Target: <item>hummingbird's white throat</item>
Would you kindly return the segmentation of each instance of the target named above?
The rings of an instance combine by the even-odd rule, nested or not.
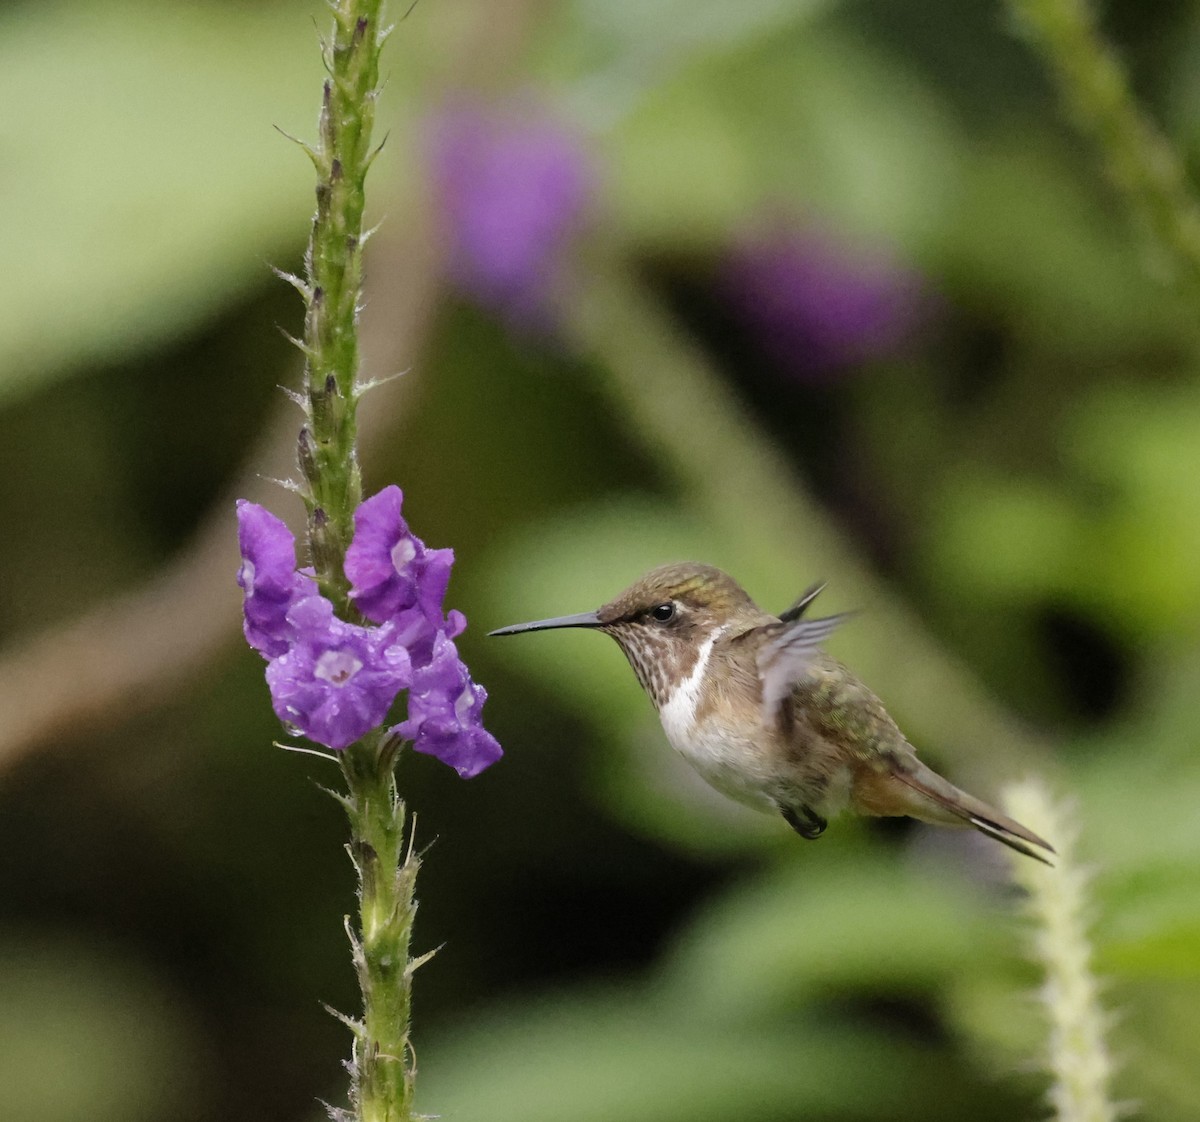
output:
[[[727,626],[717,628],[703,641],[698,650],[696,661],[689,675],[676,686],[660,709],[660,719],[668,739],[677,750],[686,751],[682,746],[689,740],[695,724],[695,717],[700,698],[701,688],[715,642],[726,632]]]

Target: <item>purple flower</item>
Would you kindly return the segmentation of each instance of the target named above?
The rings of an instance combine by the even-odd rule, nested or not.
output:
[[[296,602],[287,615],[296,637],[288,651],[271,661],[266,671],[276,716],[314,741],[341,750],[381,724],[399,691],[411,683],[412,669],[408,653],[396,640],[391,628],[356,627],[335,617],[330,602],[317,594]]]
[[[579,138],[529,101],[501,105],[464,101],[440,111],[431,124],[432,171],[450,236],[450,276],[461,289],[523,329],[545,328],[553,317],[553,293],[563,278],[566,248],[579,229],[592,192],[592,179]]]
[[[286,525],[262,506],[240,499],[237,504],[239,546],[243,561],[236,578],[244,593],[244,633],[249,645],[269,659],[287,652],[293,633],[287,618],[289,610],[300,598],[316,593],[316,583],[310,578],[296,571],[295,540]]]
[[[801,377],[814,380],[891,351],[907,338],[922,315],[924,300],[920,279],[879,250],[870,252],[847,245],[831,235],[812,228],[791,228],[745,241],[731,250],[722,266],[717,290],[737,317],[779,366]]]
[[[355,513],[355,537],[346,555],[345,570],[357,608],[377,626],[361,626],[339,619],[311,576],[296,570],[295,541],[284,523],[263,508],[243,500],[237,506],[242,564],[237,579],[244,591],[244,629],[248,642],[268,659],[266,677],[278,718],[313,740],[339,751],[383,724],[400,690],[413,685],[408,720],[395,731],[417,742],[417,749],[442,759],[466,778],[477,774],[501,756],[500,746],[482,727],[479,716],[487,693],[472,683],[452,641],[465,628],[466,620],[458,611],[444,612],[443,603],[453,559],[452,550],[429,550],[410,531],[401,514],[402,492],[394,485],[363,502]]]
[[[481,711],[487,695],[484,689],[472,682],[467,668],[459,659],[454,642],[443,634],[439,634],[434,642],[433,655],[428,665],[415,670],[409,696],[408,719],[392,731],[413,742],[416,750],[433,755],[456,770],[464,778],[473,777],[499,759],[503,753],[499,744],[481,725]]]
[[[393,624],[400,642],[408,649],[416,666],[430,660],[434,638],[440,631],[454,638],[465,628],[465,618],[457,611],[445,616],[443,606],[453,560],[452,549],[429,550],[412,534],[401,514],[403,496],[400,488],[392,485],[362,503],[355,513],[355,535],[345,557],[345,572],[352,585],[350,595],[361,612],[371,621]]]

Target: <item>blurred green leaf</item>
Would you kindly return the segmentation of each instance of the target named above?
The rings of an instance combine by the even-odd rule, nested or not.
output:
[[[108,953],[91,942],[71,938],[25,937],[9,932],[0,937],[0,1061],[0,1117],[48,1122],[143,1122],[188,1113],[203,1096],[205,1062],[175,996],[167,993],[143,967]]]
[[[1074,780],[1083,826],[1081,851],[1099,862],[1106,878],[1144,874],[1150,868],[1188,868],[1200,860],[1200,816],[1195,811],[1200,802],[1200,768],[1195,760],[1173,765],[1157,759],[1153,745],[1128,739],[1123,752],[1114,751],[1076,771]]]
[[[995,312],[1007,319],[1014,334],[1060,356],[1070,351],[1110,364],[1114,355],[1162,344],[1164,338],[1192,348],[1197,340],[1192,316],[1183,295],[1149,278],[1130,222],[1114,215],[1097,196],[1091,165],[1079,168],[1036,123],[1013,122],[990,137],[977,137],[960,154],[961,192],[955,197],[956,207],[940,224],[942,267],[960,298],[977,305],[986,297]]]
[[[869,1120],[961,1117],[961,1093],[951,1072],[938,1070],[936,1059],[888,1034],[847,1029],[833,1021],[730,1031],[719,1022],[698,1018],[683,1009],[618,993],[565,995],[561,1001],[531,1005],[475,1023],[422,1053],[418,1107],[448,1118],[485,1119],[494,1122],[697,1122],[733,1119],[858,1118]]]
[[[1006,604],[1052,598],[1085,610],[1133,634],[1190,634],[1200,616],[1200,490],[1194,483],[1200,476],[1200,394],[1192,384],[1153,388],[1120,384],[1096,386],[1080,399],[1065,422],[1064,453],[1071,470],[1058,480],[1004,474],[996,465],[948,474],[933,509],[938,525],[927,541],[932,566],[964,596],[979,595]]]
[[[1153,901],[1160,914],[1145,914],[1150,902],[1143,900],[1136,905],[1141,912],[1140,921],[1155,928],[1151,934],[1107,942],[1098,958],[1097,965],[1100,970],[1125,976],[1200,980],[1200,912],[1195,903],[1200,882],[1194,881],[1179,889],[1189,897],[1170,901],[1165,906],[1161,896]]]
[[[1103,387],[1081,401],[1067,435],[1069,453],[1085,475],[1108,493],[1101,517],[1095,518],[1083,551],[1094,567],[1081,592],[1100,610],[1112,612],[1136,628],[1169,634],[1192,633],[1200,616],[1200,487],[1200,389],[1191,382],[1165,388],[1125,385]]]
[[[1143,1117],[1164,1122],[1194,1122],[1200,1100],[1200,1065],[1197,1061],[1200,1032],[1200,983],[1174,979],[1160,982],[1142,980],[1136,987],[1114,984],[1109,1002],[1116,1012],[1113,1029],[1114,1049],[1123,1062],[1117,1085],[1127,1100],[1137,1101]]]
[[[945,1011],[951,1025],[970,1042],[972,1056],[981,1067],[1000,1076],[1009,1075],[1015,1068],[1026,1067],[1042,1054],[1047,1026],[1043,1012],[1035,997],[1039,979],[1032,965],[1010,960],[993,964],[993,969],[980,968],[949,979],[944,998]],[[1014,936],[1019,925],[1014,913]]]
[[[711,56],[723,56],[793,25],[805,23],[835,4],[835,0],[749,0],[735,5],[716,0],[573,0],[564,6],[564,19],[554,51],[559,64],[572,74],[573,82],[564,96],[579,119],[604,129],[623,116],[646,91],[670,79],[680,67]]]
[[[0,238],[7,265],[0,277],[0,397],[17,393],[82,361],[115,361],[157,344],[210,315],[238,291],[265,278],[268,261],[291,257],[301,243],[312,192],[312,171],[304,155],[270,126],[307,135],[315,118],[322,74],[313,26],[297,5],[86,3],[23,4],[6,10],[0,31],[0,99],[24,111],[6,113],[0,123],[5,172],[0,178]]]
[[[908,994],[941,990],[951,979],[984,969],[1003,946],[996,915],[968,881],[955,882],[887,859],[839,859],[814,849],[791,860],[786,867],[736,889],[698,919],[676,951],[668,973],[669,983],[681,993],[695,993],[703,1008],[723,1017],[741,1018],[781,1009],[833,991]]]
[[[956,190],[955,158],[948,129],[934,102],[914,80],[858,42],[847,42],[828,30],[804,27],[736,52],[692,62],[678,77],[655,88],[615,133],[612,150],[614,206],[632,238],[653,246],[704,248],[782,210],[789,219],[796,214],[915,248],[926,238]]]
[[[1093,761],[1076,782],[1083,827],[1081,851],[1097,863],[1095,896],[1102,910],[1095,928],[1100,971],[1125,977],[1193,979],[1200,977],[1200,821],[1195,808],[1200,802],[1200,769],[1193,758],[1174,765],[1156,756],[1152,739],[1126,740],[1121,748]]]
[[[724,52],[741,47],[746,41],[771,34],[834,5],[828,0],[749,0],[733,6],[718,0],[571,0],[583,28],[606,43],[614,57],[627,59],[632,56],[673,54],[692,58],[709,50]]]
[[[938,570],[939,579],[962,596],[979,595],[1000,602],[1026,601],[1075,587],[1079,567],[1088,563],[1079,546],[1087,528],[1069,493],[1036,479],[1007,476],[991,471],[966,470],[947,474],[933,510],[938,529],[928,537],[931,560]]]

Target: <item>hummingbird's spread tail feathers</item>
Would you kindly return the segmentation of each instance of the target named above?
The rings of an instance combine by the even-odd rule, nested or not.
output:
[[[969,825],[1016,851],[1048,865],[1053,864],[1037,847],[1051,854],[1055,852],[1050,844],[1032,831],[980,800],[962,791],[916,760],[915,770],[895,770],[891,775],[916,793],[936,804],[937,809],[914,805],[906,812],[916,818],[941,824],[962,824]]]

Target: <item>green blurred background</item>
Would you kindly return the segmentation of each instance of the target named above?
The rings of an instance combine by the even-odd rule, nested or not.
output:
[[[1097,956],[1121,1069],[1116,1092],[1150,1120],[1200,1116],[1200,368],[1199,295],[1175,286],[1104,177],[1101,158],[1063,122],[1049,80],[1002,5],[992,0],[558,0],[425,0],[389,44],[369,215],[384,222],[367,264],[366,373],[408,372],[363,404],[368,488],[400,482],[415,531],[458,555],[450,599],[472,622],[459,646],[490,693],[487,721],[508,751],[502,763],[467,784],[429,757],[404,759],[400,779],[427,845],[416,949],[443,948],[416,981],[420,1107],[451,1119],[629,1122],[1042,1118],[1041,1026],[1016,903],[995,846],[898,822],[837,822],[816,845],[712,795],[674,760],[615,645],[576,632],[488,642],[492,626],[595,607],[656,562],[693,558],[726,566],[775,611],[822,577],[829,607],[864,610],[830,645],[873,684],[928,760],[985,797],[1032,770],[1078,800],[1083,860],[1095,866]],[[299,300],[267,267],[299,268],[312,197],[308,162],[271,127],[311,136],[321,75],[309,2],[0,3],[0,246],[0,526],[0,1118],[20,1122],[313,1120],[343,1096],[347,1034],[319,1003],[353,1011],[356,997],[341,921],[354,903],[339,809],[316,788],[337,776],[326,762],[279,751],[259,660],[238,638],[232,496],[247,493],[294,519],[295,500],[259,477],[285,474],[296,423],[275,387],[298,385],[298,357],[276,329],[299,331]],[[430,115],[468,88],[475,106],[536,105],[587,152],[590,202],[561,250],[551,312],[531,325],[455,283],[449,225],[427,157]],[[900,277],[906,330],[813,367],[770,340],[729,289],[732,258],[777,237],[818,238],[846,276]],[[1187,157],[1200,130],[1200,4],[1122,0],[1101,13],[1145,105]],[[822,285],[796,297],[819,320]]]

